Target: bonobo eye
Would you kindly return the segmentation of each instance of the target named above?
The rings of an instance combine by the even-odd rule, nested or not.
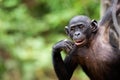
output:
[[[81,24],[82,25],[78,25],[79,28],[82,29],[85,27],[85,26]]]
[[[75,29],[73,25],[70,30],[70,31],[74,31]]]

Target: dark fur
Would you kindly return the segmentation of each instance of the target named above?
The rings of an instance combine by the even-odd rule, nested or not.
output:
[[[99,23],[98,26],[96,21],[91,21],[88,17],[84,16],[77,16],[71,19],[68,26],[66,26],[66,32],[71,38],[75,43],[71,41],[65,40],[63,40],[59,42],[54,45],[52,55],[53,53],[53,63],[55,71],[59,80],[70,80],[70,79],[74,71],[78,65],[82,65],[81,66],[85,72],[89,77],[92,80],[120,80],[120,49],[119,51],[118,47],[113,47],[110,42],[109,35],[110,28],[109,26],[112,20],[112,15],[111,17],[112,11],[111,7],[106,13],[106,14]],[[63,60],[60,53],[62,50],[66,50],[68,51],[68,55],[66,56],[65,60]],[[80,41],[83,40],[84,42],[80,45],[76,45],[78,40]],[[83,26],[85,27],[80,27]]]

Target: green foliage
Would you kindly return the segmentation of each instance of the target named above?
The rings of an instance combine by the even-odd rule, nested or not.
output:
[[[90,16],[91,18],[98,19],[99,17],[99,1],[91,0],[81,1],[83,0],[0,0],[0,74],[0,78],[3,80],[40,80],[44,80],[55,79],[55,75],[53,70],[52,68],[52,64],[51,53],[52,45],[58,41],[66,38],[64,30],[64,27],[73,16],[81,14]],[[14,76],[18,76],[16,77],[11,77],[11,73]],[[12,66],[9,64],[13,64]]]
[[[8,8],[17,6],[18,5],[20,0],[11,0],[13,1],[9,0],[3,0],[3,2],[2,2],[4,7],[8,7]]]

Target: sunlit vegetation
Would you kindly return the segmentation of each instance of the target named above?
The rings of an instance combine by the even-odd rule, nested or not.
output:
[[[0,0],[0,80],[56,80],[56,77],[53,68],[52,64],[51,53],[52,45],[58,41],[62,40],[63,39],[68,38],[65,33],[64,31],[64,27],[73,16],[82,14],[83,15],[87,15],[95,19],[99,19],[99,7],[100,3],[99,0],[85,0],[87,1],[79,0]],[[74,77],[73,75],[73,80],[88,80],[88,78],[84,76],[86,75],[81,71],[80,66],[75,72]]]

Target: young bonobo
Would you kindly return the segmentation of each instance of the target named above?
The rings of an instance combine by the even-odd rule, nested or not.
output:
[[[113,47],[111,43],[110,45],[109,32],[110,28],[109,25],[112,21],[112,8],[110,8],[106,13],[105,15],[97,25],[97,22],[95,20],[91,21],[89,17],[81,15],[77,16],[72,18],[69,23],[68,26],[65,27],[66,32],[70,38],[74,41],[67,40],[63,40],[54,45],[53,48],[52,56],[53,58],[53,63],[55,71],[59,80],[70,80],[71,77],[74,71],[79,64],[83,69],[90,79],[91,80],[120,80],[120,51],[117,47]],[[68,54],[67,55],[65,59],[63,60],[60,53],[62,50],[66,50]],[[120,11],[120,8],[117,8],[117,15]]]

